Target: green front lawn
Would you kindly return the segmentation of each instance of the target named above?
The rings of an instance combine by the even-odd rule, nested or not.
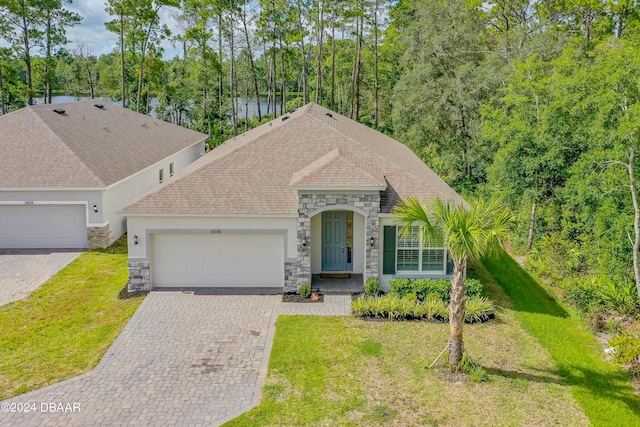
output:
[[[467,352],[487,371],[487,382],[475,383],[463,376],[449,374],[441,363],[438,369],[426,369],[445,346],[448,338],[448,325],[423,322],[376,322],[347,317],[279,316],[261,405],[229,422],[225,426],[284,425],[444,425],[457,426],[588,425],[589,421],[572,394],[573,385],[542,345],[520,327],[519,312],[511,307],[509,300],[490,277],[483,277],[489,297],[502,306],[496,321],[477,325],[465,325],[465,340]],[[486,276],[486,272],[480,265],[469,275]]]
[[[103,355],[141,303],[144,298],[119,299],[118,295],[127,282],[127,255],[120,242],[107,250],[85,252],[36,291],[26,300],[14,302],[0,307],[0,400],[85,373],[95,367]]]
[[[488,272],[493,276],[511,299],[518,319],[526,331],[537,339],[553,358],[557,366],[556,371],[571,388],[574,398],[578,401],[594,426],[640,426],[640,397],[633,393],[630,381],[630,376],[615,365],[604,360],[601,346],[591,332],[574,319],[529,275],[510,256],[504,256],[499,259],[485,261]]]

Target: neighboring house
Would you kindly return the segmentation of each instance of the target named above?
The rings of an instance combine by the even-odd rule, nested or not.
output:
[[[393,207],[403,198],[413,195],[425,202],[437,197],[462,201],[460,197],[407,147],[387,136],[343,116],[312,103],[224,143],[177,175],[173,180],[123,209],[128,218],[129,238],[129,290],[137,290],[164,287],[270,287],[292,291],[303,283],[311,283],[312,275],[327,272],[346,272],[361,275],[363,279],[380,278],[382,289],[388,289],[388,280],[397,276],[445,277],[449,274],[446,250],[437,242],[421,250],[419,239],[399,238],[392,214]]]
[[[206,135],[113,105],[94,100],[60,104],[32,106],[0,116],[0,248],[87,248],[106,247],[126,231],[126,218],[116,212],[163,181],[171,181],[173,175],[203,155]]]

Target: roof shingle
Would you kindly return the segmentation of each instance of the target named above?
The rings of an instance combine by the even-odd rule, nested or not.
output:
[[[30,106],[0,117],[0,188],[95,188],[106,187],[130,176],[160,161],[169,156],[206,139],[207,135],[178,126],[107,103],[101,108],[96,107],[97,102],[93,100],[50,105]],[[57,113],[53,110],[63,110],[64,114]]]
[[[386,188],[382,193],[381,212],[389,212],[400,199],[413,195],[425,202],[437,197],[462,201],[459,195],[428,167],[408,148],[392,138],[315,104],[310,103],[290,114],[287,120],[277,119],[229,140],[183,170],[172,179],[123,209],[125,214],[295,214],[297,210],[297,188],[331,188],[336,189],[354,187]]]

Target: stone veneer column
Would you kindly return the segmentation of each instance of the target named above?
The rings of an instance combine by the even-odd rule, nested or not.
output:
[[[379,260],[380,252],[379,221],[380,193],[374,193],[335,194],[325,193],[298,194],[297,248],[298,249],[295,287],[293,281],[285,283],[285,291],[296,290],[298,286],[304,283],[311,283],[311,259],[310,255],[311,239],[311,221],[308,213],[327,206],[341,205],[340,209],[344,209],[344,206],[354,207],[366,212],[365,223],[365,265],[364,280],[379,277]],[[375,243],[372,248],[369,243],[371,237],[375,237]],[[308,242],[306,247],[301,244],[305,237]],[[322,236],[313,236],[318,239]]]
[[[108,222],[105,226],[101,227],[87,227],[87,245],[88,249],[105,248],[109,246],[109,242],[110,238],[109,233],[110,233],[109,226]]]
[[[128,291],[132,292],[137,291],[151,291],[150,274],[150,265],[149,261],[133,261],[129,260],[128,263],[129,278],[128,285]]]

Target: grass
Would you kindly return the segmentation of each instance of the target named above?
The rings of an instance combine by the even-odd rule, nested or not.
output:
[[[556,374],[561,377],[571,386],[572,394],[583,409],[592,424],[596,426],[615,425],[622,426],[640,425],[640,398],[632,392],[629,375],[613,364],[603,360],[601,347],[591,333],[577,321],[571,318],[565,309],[560,305],[526,272],[510,257],[506,255],[498,259],[484,261],[487,270],[493,276],[513,302],[513,308],[524,329],[538,340],[550,354],[557,365]]]
[[[94,368],[142,301],[142,297],[119,299],[119,293],[127,282],[127,265],[126,240],[121,239],[108,249],[85,252],[27,298],[0,307],[0,400],[82,374]]]
[[[299,425],[336,425],[351,426],[388,425],[463,425],[486,426],[554,425],[573,426],[589,425],[589,421],[572,394],[573,384],[561,376],[564,372],[537,340],[523,330],[519,320],[520,313],[481,265],[469,270],[470,276],[484,276],[485,291],[501,308],[495,321],[477,325],[465,325],[465,342],[468,353],[486,372],[487,381],[475,383],[465,376],[450,374],[441,363],[438,369],[426,369],[443,349],[448,338],[448,325],[423,322],[375,322],[347,317],[279,316],[261,404],[257,407],[229,422],[224,426]]]

